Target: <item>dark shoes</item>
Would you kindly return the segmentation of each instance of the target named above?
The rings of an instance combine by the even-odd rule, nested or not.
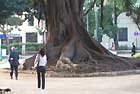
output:
[[[9,75],[11,76],[11,79],[13,79],[13,76]],[[17,76],[16,79],[17,80],[18,80]]]
[[[11,79],[13,79],[13,76],[11,72],[10,75]]]

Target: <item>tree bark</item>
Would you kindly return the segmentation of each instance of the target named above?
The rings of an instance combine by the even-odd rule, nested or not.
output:
[[[48,62],[49,66],[54,65],[58,67],[64,66],[72,68],[74,67],[76,72],[86,72],[105,71],[109,71],[124,70],[136,68],[136,64],[139,63],[133,59],[124,58],[113,55],[98,42],[93,38],[89,36],[88,32],[86,30],[84,21],[84,17],[83,8],[84,0],[48,0],[44,0],[46,5],[45,4],[47,11],[46,19],[48,23],[48,33],[47,37],[46,50],[48,58]]]

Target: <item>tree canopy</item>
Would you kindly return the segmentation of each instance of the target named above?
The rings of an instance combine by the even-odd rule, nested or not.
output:
[[[26,10],[27,8],[27,4],[26,0],[0,0],[0,18],[2,19],[7,18],[12,15],[17,14],[15,13],[19,14]]]

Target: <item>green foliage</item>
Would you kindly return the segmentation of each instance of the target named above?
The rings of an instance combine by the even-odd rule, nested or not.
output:
[[[9,28],[5,30],[4,28],[0,28],[0,32],[2,32],[4,34],[11,32],[13,30],[12,26],[11,28]]]
[[[22,50],[21,47],[22,49],[22,43],[14,43],[9,45],[11,46],[9,47],[15,47],[17,52],[21,54]]]
[[[11,26],[15,26],[22,25],[23,21],[21,18],[17,17],[9,17],[7,20],[7,24]]]
[[[0,25],[2,25],[7,24],[12,26],[15,25],[15,26],[23,24],[21,23],[24,21],[17,17],[13,17],[11,16],[17,14],[18,15],[22,15],[22,12],[27,11],[29,9],[29,5],[27,1],[29,0],[0,0]],[[3,29],[4,31],[4,28],[0,28]]]
[[[42,43],[27,43],[25,44],[26,48],[26,51],[37,51],[44,46],[43,45]]]
[[[38,6],[38,0],[27,0],[27,2],[29,6],[30,7],[36,9]]]
[[[43,29],[41,29],[37,27],[36,28],[40,35],[43,35],[44,33]]]
[[[10,11],[14,13],[15,12],[16,13],[25,11],[25,8],[27,8],[27,0],[4,0],[7,1],[6,5]]]
[[[37,51],[44,46],[43,45],[42,43],[13,43],[8,46],[12,47],[12,46],[16,48],[17,52],[19,52],[21,55],[22,49],[22,45],[25,45],[26,47],[26,51]],[[8,52],[7,44],[2,44],[1,47],[3,49],[7,49]]]
[[[90,11],[88,15],[89,19],[89,33],[93,36],[94,36],[95,24],[95,15],[93,10],[91,11]]]
[[[45,6],[41,3],[43,0],[42,1],[40,0],[27,0],[28,4],[28,5],[30,8],[31,9],[27,11],[31,13],[30,14],[35,16],[36,18],[40,20],[40,19],[45,20],[44,9],[43,7]]]
[[[11,47],[15,47],[17,52],[21,54],[22,48],[21,50],[22,46],[22,43],[15,43],[8,45]],[[7,49],[7,51],[8,51],[8,47],[7,44],[2,44],[1,47],[3,49]],[[7,52],[7,53],[8,53],[8,52]]]
[[[89,26],[89,34],[92,36],[94,36],[95,22],[95,20],[94,9],[90,10],[92,11],[89,11],[88,15],[87,13],[88,17],[89,21],[88,20],[89,24],[88,22]],[[85,13],[87,11],[92,4],[93,2],[93,0],[85,0],[84,9]]]
[[[134,4],[132,11],[133,9],[133,14],[130,16],[134,19],[133,20],[137,25],[140,31],[140,1],[138,0],[135,5]]]
[[[112,12],[113,8],[109,5],[108,5],[104,7],[104,13],[103,11],[104,16],[103,23],[104,28],[104,32],[102,33],[106,34],[111,38],[115,37],[114,36],[115,31],[116,33],[116,28],[118,27],[113,26]]]
[[[0,0],[0,19],[7,18],[8,16],[13,14],[13,12],[9,10],[12,10],[9,8],[8,1],[6,0]],[[12,1],[13,0],[11,0],[11,1]]]
[[[130,50],[131,48],[126,45],[122,45],[124,46],[119,46],[119,50]]]
[[[27,4],[26,0],[0,0],[0,19],[4,19],[7,18],[12,15],[16,13],[22,12],[25,11],[26,7],[27,9]]]
[[[113,24],[113,20],[112,15],[115,13],[116,16],[119,16],[120,13],[131,10],[133,6],[136,2],[138,0],[108,0],[106,5],[104,6],[103,13],[103,28],[104,26],[103,34],[107,34],[110,38],[113,38],[114,36],[118,31],[117,25]],[[93,9],[88,13],[89,21],[89,31],[92,36],[94,35],[95,23],[95,16],[94,9]],[[88,9],[91,4],[92,2],[93,4],[93,0],[88,0],[87,2],[86,0],[85,9],[85,10]],[[101,1],[102,0],[97,0],[96,3],[98,5],[100,5]],[[99,11],[99,23],[100,21],[101,14]],[[114,9],[114,5],[116,6],[116,10]],[[101,9],[98,10],[101,11]],[[139,19],[135,20],[138,21],[138,20]]]

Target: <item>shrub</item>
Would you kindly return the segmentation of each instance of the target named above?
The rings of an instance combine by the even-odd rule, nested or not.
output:
[[[122,45],[124,46],[119,46],[119,50],[130,50],[131,48],[126,45]]]
[[[22,52],[22,45],[25,45],[25,50],[28,51],[37,51],[44,46],[43,45],[42,43],[13,43],[8,45],[10,46],[8,47],[12,47],[12,46],[16,48],[17,52],[21,54]],[[6,49],[8,54],[8,48],[7,44],[2,44],[1,47],[2,49]]]
[[[43,45],[42,43],[27,43],[25,44],[26,48],[26,51],[37,51],[44,46]]]

